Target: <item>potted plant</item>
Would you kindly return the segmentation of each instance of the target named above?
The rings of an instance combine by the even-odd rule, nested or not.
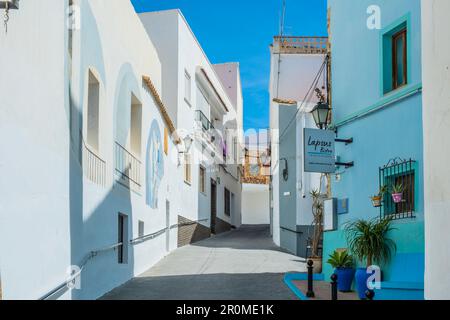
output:
[[[371,266],[374,262],[380,264],[389,261],[392,252],[396,250],[396,246],[394,241],[388,237],[388,233],[394,229],[391,224],[393,219],[389,217],[380,219],[376,218],[368,221],[359,219],[355,221],[351,221],[346,224],[344,229],[346,234],[349,250],[358,260],[366,262],[366,268],[357,268],[355,276],[357,290],[360,299],[364,299],[366,291],[368,290],[367,282],[369,275],[367,272],[367,268]]]
[[[403,194],[404,188],[402,184],[400,182],[399,184],[393,185],[392,188],[392,196],[394,203],[399,203],[401,202],[403,198]]]
[[[335,250],[329,257],[327,263],[331,265],[335,269],[334,272],[337,276],[337,284],[339,292],[347,292],[351,291],[352,282],[355,274],[355,270],[353,267],[354,263],[353,262],[353,257],[345,250]]]
[[[313,220],[313,228],[314,226],[313,236],[311,240],[311,256],[308,258],[313,261],[313,269],[314,273],[322,273],[322,258],[319,254],[319,248],[322,240],[323,228],[323,200],[322,195],[319,190],[314,190],[310,192],[313,202],[312,206]]]
[[[384,195],[387,191],[387,186],[382,186],[380,189],[378,194],[371,197],[372,203],[374,207],[381,207],[382,203],[382,200]]]

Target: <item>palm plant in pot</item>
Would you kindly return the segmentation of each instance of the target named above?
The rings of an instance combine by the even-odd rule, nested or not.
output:
[[[327,263],[331,265],[335,269],[334,272],[337,276],[337,284],[339,292],[347,292],[351,291],[352,284],[355,273],[353,258],[346,250],[335,250],[329,257]]]
[[[394,203],[399,203],[401,202],[403,198],[403,194],[404,188],[402,184],[400,183],[401,184],[396,184],[392,186],[392,196]]]
[[[375,263],[381,264],[389,261],[392,253],[396,251],[396,245],[394,241],[388,237],[388,233],[394,229],[392,226],[392,218],[377,218],[370,220],[357,220],[348,222],[345,226],[345,231],[350,252],[358,259],[366,262],[366,268],[357,268],[355,276],[356,286],[358,293],[360,299],[364,299],[366,291],[368,290],[367,281],[370,274],[367,273],[367,268],[371,266]]]
[[[381,207],[381,205],[384,195],[387,191],[387,186],[382,186],[377,194],[371,197],[372,203],[374,207]]]

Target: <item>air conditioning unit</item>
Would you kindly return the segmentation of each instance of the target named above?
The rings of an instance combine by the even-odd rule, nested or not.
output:
[[[0,7],[1,9],[5,9],[7,6],[10,9],[18,9],[19,4],[19,0],[0,0]]]

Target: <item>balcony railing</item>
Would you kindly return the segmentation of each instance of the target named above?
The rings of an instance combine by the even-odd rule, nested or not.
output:
[[[203,131],[208,131],[214,129],[213,125],[203,112],[201,110],[197,110],[196,113],[196,121],[200,122],[202,127]]]
[[[328,41],[328,37],[308,37],[282,36],[278,36],[274,37],[274,46],[279,49],[283,52],[302,53],[306,53],[315,54],[313,53],[323,54],[327,53]]]
[[[106,162],[93,152],[88,146],[85,142],[80,131],[80,135],[82,143],[82,161],[83,171],[86,177],[91,181],[101,186],[106,186]]]
[[[130,187],[133,185],[138,188],[142,187],[141,186],[141,161],[137,158],[123,146],[116,141],[115,152],[115,169],[117,174],[119,175],[120,181]]]

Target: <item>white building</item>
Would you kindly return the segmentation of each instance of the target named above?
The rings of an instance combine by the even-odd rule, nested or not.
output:
[[[189,187],[183,181],[190,177],[182,164],[186,145],[175,130],[181,123],[193,125],[195,119],[180,111],[178,119],[175,105],[169,98],[184,100],[185,96],[175,91],[168,95],[164,76],[169,65],[159,52],[129,1],[77,0],[70,1],[49,0],[45,1],[21,1],[18,9],[11,9],[7,33],[0,31],[0,97],[0,146],[3,150],[0,165],[2,176],[0,184],[0,267],[2,299],[94,299],[148,269],[178,245],[181,231],[185,227],[183,216],[194,222],[211,216],[198,210],[199,188],[197,171],[190,171],[192,192],[183,192]],[[221,120],[233,107],[210,65],[203,68],[191,70],[193,78],[203,75],[202,83],[216,89],[224,104],[212,110]],[[235,192],[235,202],[240,203],[239,186],[237,182],[229,188]],[[65,283],[74,279],[75,289],[69,288]],[[232,224],[232,216],[222,218]],[[218,217],[224,212],[218,204]],[[218,189],[227,182],[224,177]],[[178,70],[184,76],[185,69]]]
[[[317,102],[314,92],[307,94],[317,75],[319,74],[318,84],[320,89],[325,80],[324,74],[319,73],[326,57],[326,38],[291,37],[275,37],[271,50],[270,103],[271,155],[272,163],[271,170],[272,174],[271,189],[271,224],[274,242],[278,245],[301,257],[305,257],[307,239],[312,236],[312,200],[309,192],[320,187],[320,174],[304,172],[303,160],[303,128],[315,128],[315,124],[309,112]]]
[[[449,136],[450,111],[450,44],[448,34],[450,23],[448,16],[450,9],[450,2],[446,0],[422,0],[422,31],[423,87],[424,164],[425,228],[425,299],[450,299],[450,276],[448,272],[450,253],[448,246],[450,239],[450,168],[448,164],[449,151],[446,144],[442,142]]]
[[[185,218],[198,223],[216,233],[228,230],[233,226],[238,227],[241,223],[241,192],[242,188],[240,180],[241,154],[243,103],[239,70],[239,65],[235,63],[212,65],[179,9],[165,11],[141,13],[140,17],[151,39],[156,45],[163,67],[163,100],[167,102],[169,114],[183,139],[188,136],[193,138],[193,145],[183,164],[190,178],[175,191],[181,198],[181,206],[175,210]]]

